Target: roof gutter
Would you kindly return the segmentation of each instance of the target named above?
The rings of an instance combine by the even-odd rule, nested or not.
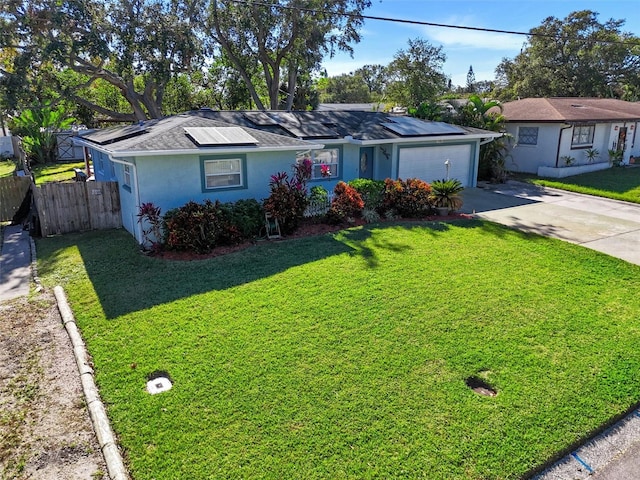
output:
[[[489,137],[485,136],[480,139],[480,146],[487,144],[491,142],[497,138],[500,138],[506,135],[505,134],[503,131],[500,135],[494,135]]]
[[[135,164],[131,162],[114,157],[112,153],[108,153],[109,160],[114,163],[124,165],[131,167],[133,179],[134,197],[136,200],[136,206],[139,208],[141,204],[139,191],[137,169]],[[141,244],[144,240],[141,222],[137,222],[137,232],[139,237],[139,241]]]
[[[437,136],[423,136],[396,138],[392,138],[371,140],[360,140],[354,139],[350,136],[344,137],[347,142],[352,144],[365,146],[372,145],[378,145],[392,143],[401,144],[423,142],[428,139],[430,141],[434,143],[440,143],[453,142],[465,139],[480,139],[482,143],[486,143],[505,134],[496,132],[495,134],[467,134],[459,135]],[[331,143],[329,140],[327,144]]]
[[[573,126],[571,123],[560,128],[559,138],[558,141],[556,158],[555,167],[558,168],[559,164],[559,153],[560,153],[562,137],[563,131],[569,128],[572,128]]]

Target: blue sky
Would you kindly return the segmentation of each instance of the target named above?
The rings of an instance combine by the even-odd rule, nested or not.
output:
[[[527,37],[523,36],[479,32],[367,20],[361,32],[361,42],[355,45],[353,59],[347,54],[339,53],[332,59],[326,59],[323,65],[329,76],[351,72],[366,64],[388,64],[398,50],[406,48],[408,39],[423,38],[436,46],[442,45],[447,58],[443,71],[451,78],[454,85],[465,85],[467,72],[472,64],[476,80],[493,80],[496,67],[504,57],[513,58],[518,54]],[[626,20],[623,30],[640,37],[640,3],[636,0],[610,0],[590,1],[554,0],[372,0],[372,7],[366,11],[366,15],[397,18],[437,23],[509,30],[526,32],[542,23],[545,18],[552,16],[562,19],[574,11],[589,9],[599,13],[599,20],[603,22],[611,18]]]

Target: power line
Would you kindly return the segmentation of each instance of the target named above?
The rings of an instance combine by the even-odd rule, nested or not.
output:
[[[350,13],[338,13],[325,10],[296,6],[282,5],[278,3],[268,3],[260,1],[246,0],[229,0],[232,2],[249,6],[253,5],[312,13],[321,14],[359,19],[363,19],[424,26],[455,29],[491,33],[497,33],[513,35],[545,37],[548,38],[559,38],[557,35],[534,32],[526,32],[478,27],[446,24],[397,18],[366,15]],[[637,41],[613,40],[599,39],[594,42],[601,43],[627,45],[632,46],[640,46],[640,42]],[[560,37],[564,39],[569,39],[572,37]]]

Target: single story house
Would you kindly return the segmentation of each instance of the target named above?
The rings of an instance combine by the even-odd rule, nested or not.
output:
[[[263,199],[268,197],[270,175],[284,171],[290,174],[294,163],[304,157],[311,158],[315,164],[311,185],[322,185],[330,192],[340,180],[348,181],[358,178],[382,179],[389,178],[419,178],[429,182],[447,176],[459,179],[465,187],[476,186],[480,144],[501,135],[493,132],[377,112],[314,111],[309,112],[259,111],[218,111],[203,109],[128,126],[83,132],[79,140],[92,160],[96,181],[115,181],[119,183],[123,226],[141,242],[143,237],[137,219],[140,204],[151,202],[162,209],[162,213],[191,201],[201,202],[207,199],[229,202],[247,198]]]
[[[609,163],[609,150],[621,152],[623,164],[629,164],[632,157],[640,156],[640,146],[636,141],[637,130],[640,123],[640,103],[629,102],[615,99],[563,97],[553,98],[527,98],[503,104],[502,114],[507,118],[507,132],[513,136],[507,167],[512,171],[534,173],[543,176],[564,176],[607,168]],[[597,150],[600,154],[595,158],[591,158],[587,152]],[[571,172],[565,167],[571,167]]]

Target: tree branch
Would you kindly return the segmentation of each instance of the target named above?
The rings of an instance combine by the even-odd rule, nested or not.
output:
[[[108,116],[110,120],[121,122],[133,122],[137,121],[135,114],[131,113],[124,113],[118,112],[102,107],[74,94],[71,94],[71,99],[75,102],[103,115]]]

